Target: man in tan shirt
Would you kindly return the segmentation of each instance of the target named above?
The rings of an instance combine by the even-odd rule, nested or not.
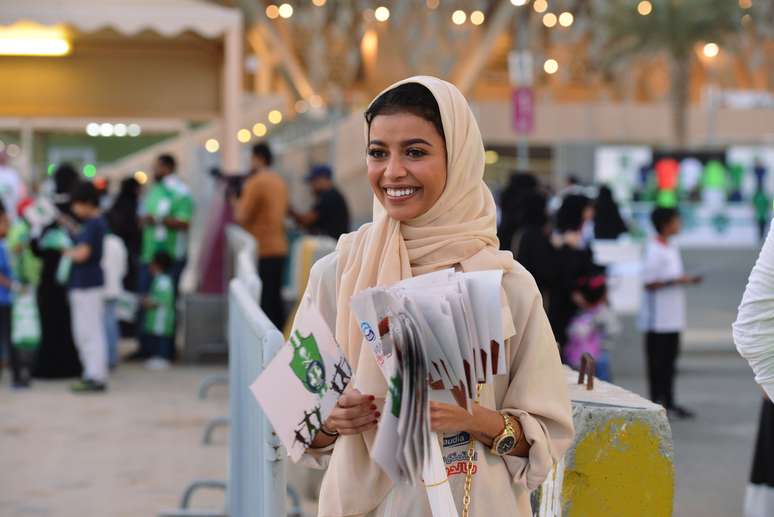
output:
[[[258,143],[253,147],[251,161],[251,174],[245,182],[241,194],[235,206],[235,221],[255,237],[258,248],[258,271],[262,282],[261,301],[261,308],[278,329],[283,330],[286,314],[281,295],[282,279],[288,253],[288,244],[284,224],[288,208],[288,188],[282,177],[270,168],[273,160],[270,148],[265,143]]]

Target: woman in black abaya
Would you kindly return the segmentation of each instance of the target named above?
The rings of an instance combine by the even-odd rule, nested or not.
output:
[[[66,288],[57,281],[56,274],[62,254],[63,237],[67,232],[57,223],[53,223],[44,230],[39,238],[32,240],[32,250],[42,261],[41,280],[37,290],[37,294],[41,325],[41,341],[36,364],[33,375],[39,378],[68,378],[81,376],[82,368],[72,335],[69,303]],[[78,175],[74,168],[68,164],[62,164],[57,169],[53,178],[56,186],[55,204],[62,214],[71,216],[70,205],[70,191],[78,180]]]

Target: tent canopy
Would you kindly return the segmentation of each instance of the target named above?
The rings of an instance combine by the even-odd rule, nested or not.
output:
[[[220,6],[196,0],[98,0],[30,0],[26,1],[10,0],[0,0],[0,25],[9,25],[24,21],[47,25],[65,24],[86,33],[108,28],[112,29],[126,36],[132,36],[144,30],[152,30],[167,37],[173,37],[185,31],[192,31],[203,37],[212,38],[223,36],[230,30],[238,29],[241,24],[241,14],[239,10]]]

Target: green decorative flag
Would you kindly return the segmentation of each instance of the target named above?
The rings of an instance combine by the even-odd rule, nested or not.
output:
[[[726,169],[720,161],[716,160],[711,160],[706,164],[702,181],[702,186],[706,189],[725,190],[726,186]]]
[[[56,279],[59,284],[64,286],[68,285],[71,272],[72,268],[72,261],[70,257],[66,256],[62,256],[59,262],[56,272]]]
[[[741,190],[743,182],[744,174],[744,167],[739,164],[733,164],[729,166],[728,172],[732,191],[737,191]]]
[[[291,369],[307,390],[321,396],[327,390],[325,379],[325,366],[316,341],[314,335],[310,333],[308,336],[303,337],[297,329],[288,341],[293,349],[293,355],[290,364]]]
[[[30,289],[16,295],[12,307],[12,345],[19,349],[29,350],[38,348],[40,342],[41,334],[40,321],[37,302],[34,290]]]
[[[45,232],[40,241],[40,247],[43,249],[58,250],[60,251],[68,248],[72,246],[72,240],[66,232],[59,228],[52,228]]]
[[[305,450],[311,445],[325,420],[330,414],[352,378],[352,369],[337,344],[327,323],[309,297],[304,297],[299,306],[289,340],[277,353],[250,388],[270,421],[275,432],[287,449],[292,461],[298,461]],[[257,324],[267,327],[271,325],[267,319]],[[272,328],[266,336],[271,336]]]
[[[656,204],[660,207],[667,208],[675,208],[678,204],[678,196],[675,190],[663,190],[659,192],[656,200]]]

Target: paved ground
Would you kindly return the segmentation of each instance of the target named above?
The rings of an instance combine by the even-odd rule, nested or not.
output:
[[[216,445],[207,448],[201,445],[202,432],[209,417],[225,414],[228,396],[223,388],[213,388],[210,400],[197,400],[197,385],[203,376],[223,368],[182,367],[166,372],[149,372],[136,365],[120,366],[110,382],[110,392],[105,395],[76,396],[69,393],[66,382],[37,382],[33,389],[23,392],[9,391],[7,374],[0,392],[0,514],[4,517],[126,517],[155,516],[160,509],[176,507],[186,483],[195,478],[225,479],[227,461],[226,434],[221,429],[215,436]],[[202,492],[195,502],[200,507],[223,508],[223,493]]]
[[[679,402],[695,410],[698,415],[697,420],[674,422],[672,426],[676,458],[676,493],[674,516],[679,517],[731,517],[741,515],[744,490],[748,476],[762,393],[754,383],[747,363],[738,357],[731,341],[730,329],[750,271],[758,251],[744,250],[710,251],[698,250],[684,253],[687,271],[707,271],[706,283],[688,292],[688,331],[685,336],[683,352],[679,365],[677,395]],[[647,392],[644,376],[642,341],[630,318],[624,322],[625,331],[614,354],[616,383],[643,395]]]
[[[162,508],[176,507],[185,484],[193,478],[225,478],[227,457],[226,436],[221,429],[213,447],[202,447],[200,438],[207,419],[226,412],[226,391],[216,387],[208,401],[200,401],[195,397],[199,380],[219,367],[179,367],[167,372],[148,372],[138,366],[122,366],[111,380],[111,391],[107,396],[75,397],[68,392],[66,382],[37,383],[30,392],[11,392],[4,383],[0,392],[0,517],[56,517],[153,516]],[[699,412],[698,420],[674,423],[677,489],[674,515],[678,517],[730,517],[740,515],[744,487],[747,479],[761,395],[746,364],[736,356],[730,341],[730,326],[756,252],[752,251],[686,252],[687,269],[708,271],[706,284],[690,292],[689,325],[678,383],[679,401]],[[618,383],[639,393],[645,394],[640,336],[628,318],[613,359]],[[223,494],[202,492],[195,502],[200,507],[220,507],[223,502]]]

